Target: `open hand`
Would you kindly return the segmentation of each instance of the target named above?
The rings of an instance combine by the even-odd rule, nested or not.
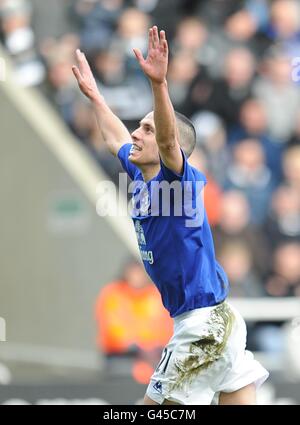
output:
[[[102,98],[97,86],[95,79],[91,70],[88,62],[84,54],[78,48],[76,51],[76,55],[78,66],[73,66],[72,69],[73,73],[77,80],[80,89],[82,93],[86,96],[92,101],[96,101]]]
[[[165,31],[161,31],[158,34],[158,28],[155,26],[149,29],[148,48],[148,55],[145,60],[143,56],[139,49],[133,49],[136,57],[141,67],[145,74],[152,82],[157,83],[163,83],[166,78],[168,66],[168,45],[165,34]]]

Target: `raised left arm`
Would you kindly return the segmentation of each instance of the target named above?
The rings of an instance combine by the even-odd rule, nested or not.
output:
[[[179,137],[174,109],[170,99],[167,83],[168,57],[168,45],[164,31],[159,32],[155,25],[149,31],[148,57],[144,59],[140,49],[133,49],[139,63],[146,76],[149,78],[152,87],[154,102],[154,118],[156,135],[156,139],[158,146],[160,155],[163,162],[168,168],[178,174],[182,174],[183,160],[179,142]]]

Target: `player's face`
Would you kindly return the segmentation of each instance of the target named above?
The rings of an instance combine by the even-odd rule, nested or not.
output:
[[[158,148],[155,137],[155,128],[153,112],[151,112],[143,118],[140,122],[140,126],[131,134],[133,143],[132,147],[130,151],[129,160],[133,163],[138,166],[149,165],[155,165],[159,164],[159,153]]]

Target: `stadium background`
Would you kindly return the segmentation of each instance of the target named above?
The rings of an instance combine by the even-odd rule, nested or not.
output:
[[[1,112],[0,175],[1,198],[0,315],[6,323],[6,342],[0,342],[0,402],[57,403],[94,402],[133,403],[143,395],[144,387],[122,373],[109,376],[105,373],[105,361],[96,348],[96,327],[93,308],[100,288],[117,277],[129,254],[137,256],[135,237],[129,218],[99,217],[96,212],[98,182],[109,179],[118,184],[119,165],[105,151],[97,130],[90,106],[80,94],[71,71],[75,50],[78,46],[86,53],[107,102],[131,130],[151,108],[151,91],[132,54],[132,47],[147,48],[147,28],[153,23],[166,30],[170,46],[169,88],[175,108],[193,119],[197,132],[197,152],[191,160],[208,174],[209,184],[205,196],[219,259],[229,275],[232,285],[231,297],[247,320],[251,347],[272,375],[259,396],[260,403],[300,403],[300,138],[300,2],[296,0],[200,1],[180,0],[69,0],[48,2],[35,0],[0,0],[0,108]]]

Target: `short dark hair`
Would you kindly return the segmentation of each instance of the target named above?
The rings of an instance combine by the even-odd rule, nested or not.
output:
[[[179,142],[181,147],[187,158],[191,155],[195,147],[196,143],[196,131],[192,122],[184,115],[176,111],[175,110],[176,122],[179,134]]]

